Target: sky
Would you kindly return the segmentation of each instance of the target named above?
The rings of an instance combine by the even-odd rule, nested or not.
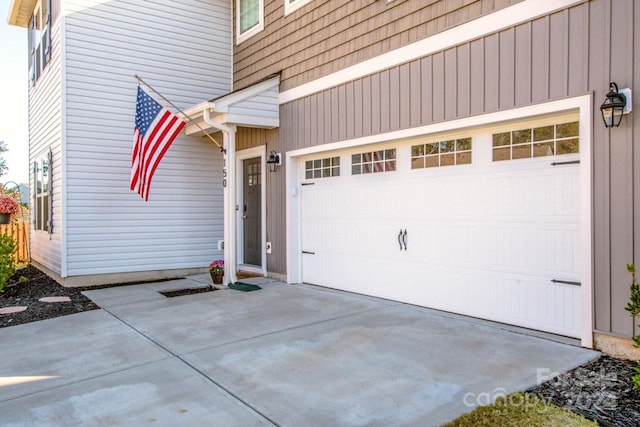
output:
[[[2,155],[6,161],[9,169],[7,173],[0,177],[0,183],[4,184],[11,180],[20,183],[27,183],[29,178],[28,139],[28,107],[27,32],[25,28],[8,26],[7,21],[10,0],[0,0],[0,139],[5,141],[8,151]]]

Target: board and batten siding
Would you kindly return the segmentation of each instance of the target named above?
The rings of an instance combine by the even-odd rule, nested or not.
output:
[[[624,118],[620,127],[608,130],[601,123],[599,106],[604,99],[610,80],[622,87],[640,88],[640,4],[633,0],[592,0],[388,69],[282,105],[280,129],[259,134],[242,128],[238,138],[244,149],[267,142],[267,148],[284,152],[297,149],[489,113],[593,93],[593,166],[593,178],[595,331],[628,337],[633,333],[633,321],[624,308],[628,300],[630,277],[626,271],[626,263],[633,262],[640,266],[640,150],[633,147],[640,142],[640,128],[636,111]],[[286,269],[284,239],[287,225],[269,215],[269,240],[283,244],[273,245],[273,254],[269,256],[269,268]],[[270,175],[267,210],[279,209],[285,189],[284,172]]]
[[[282,71],[282,90],[286,90],[362,61],[511,5],[523,0],[447,0],[395,1],[333,0],[329,1],[313,0],[285,17],[284,0],[264,0],[265,29],[234,47],[234,88],[247,86],[272,73]]]
[[[175,140],[155,173],[148,203],[129,189],[136,93],[136,81],[133,77],[136,73],[181,109],[231,91],[231,4],[224,0],[157,0],[145,2],[130,0],[98,1],[65,1],[64,15],[66,20],[66,189],[67,277],[116,273],[201,268],[222,255],[217,249],[217,241],[223,239],[222,156],[218,149],[204,138],[181,135]],[[172,107],[150,92],[162,104],[175,112]]]
[[[61,20],[57,19],[52,23],[51,32],[51,59],[35,84],[29,88],[29,149],[30,211],[34,213],[33,200],[35,189],[33,163],[52,150],[52,206],[53,234],[43,231],[35,230],[33,216],[30,222],[30,254],[33,261],[49,269],[57,274],[61,273],[61,231],[62,195],[61,191],[62,175],[62,153],[61,149],[62,131],[62,95],[60,82],[61,76]]]

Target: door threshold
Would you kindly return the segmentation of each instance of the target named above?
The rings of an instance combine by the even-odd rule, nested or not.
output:
[[[238,274],[250,274],[254,275],[251,277],[266,277],[266,275],[263,271],[261,267],[252,265],[242,264],[237,265]]]

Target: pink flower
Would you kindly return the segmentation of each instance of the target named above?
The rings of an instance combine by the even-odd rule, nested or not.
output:
[[[224,260],[214,260],[209,266],[209,271],[215,274],[223,274],[224,272]]]
[[[19,210],[19,206],[17,202],[11,197],[5,194],[0,194],[0,213],[5,213],[10,214],[15,213]]]

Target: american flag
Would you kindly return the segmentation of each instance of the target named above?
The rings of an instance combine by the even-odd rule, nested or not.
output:
[[[178,134],[185,125],[185,121],[180,119],[158,103],[138,85],[134,134],[130,188],[138,193],[147,202],[152,178],[162,158]]]

